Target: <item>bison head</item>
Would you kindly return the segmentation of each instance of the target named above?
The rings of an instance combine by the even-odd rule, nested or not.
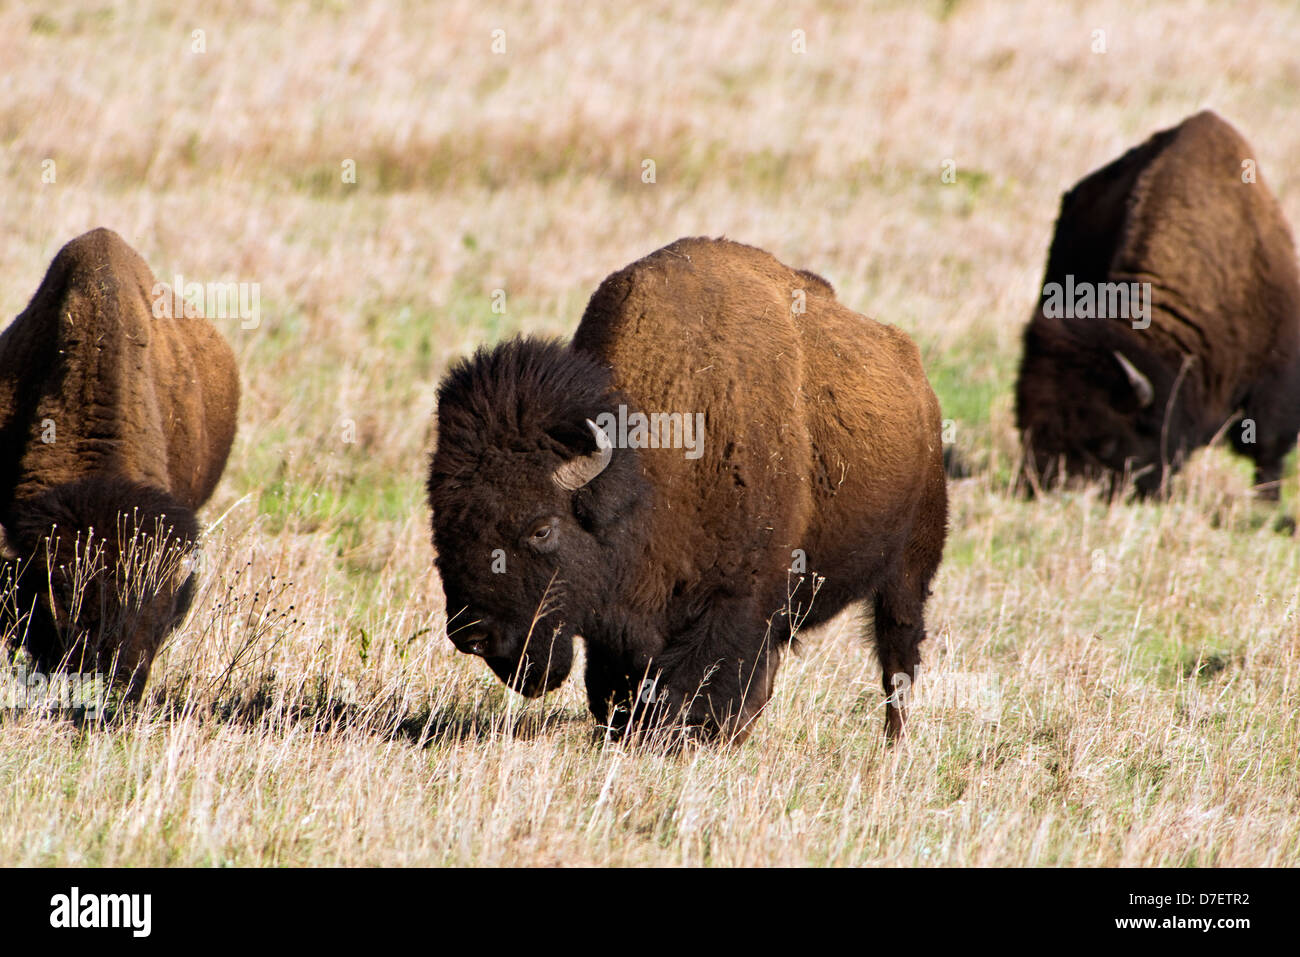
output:
[[[1186,395],[1192,384],[1169,372],[1166,364],[1146,350],[1120,337],[1108,338],[1097,330],[1071,330],[1063,323],[1040,318],[1028,328],[1016,395],[1016,417],[1026,455],[1025,468],[1039,485],[1047,489],[1068,478],[1106,480],[1113,495],[1131,478],[1138,496],[1159,493],[1169,471],[1176,470],[1185,454],[1189,424],[1182,420],[1187,408]]]
[[[90,478],[56,486],[14,504],[2,538],[6,593],[3,626],[43,670],[95,671],[110,676],[134,700],[141,696],[153,658],[168,634],[187,612],[194,586],[190,557],[199,529],[192,511],[158,489],[119,479]]]
[[[591,357],[555,342],[515,339],[461,362],[449,371],[438,389],[437,440],[428,482],[437,566],[445,593],[449,637],[459,651],[482,657],[508,687],[532,697],[561,685],[571,669],[574,639],[597,612],[616,615],[621,581],[638,547],[639,512],[647,505],[647,488],[633,450],[616,449],[594,422],[618,402],[608,370]]]

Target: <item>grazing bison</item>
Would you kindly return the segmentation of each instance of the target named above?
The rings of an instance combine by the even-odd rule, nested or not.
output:
[[[450,638],[459,650],[480,656],[514,689],[532,697],[559,685],[569,673],[576,634],[586,641],[588,703],[598,721],[617,731],[655,727],[680,717],[697,733],[742,738],[770,695],[781,651],[798,629],[823,623],[852,603],[869,601],[886,692],[914,675],[924,634],[923,612],[947,530],[939,408],[912,341],[897,329],[860,316],[838,302],[830,285],[812,273],[791,270],[764,251],[725,240],[681,239],[608,277],[593,294],[571,345],[522,338],[485,350],[451,368],[438,389],[437,441],[428,482],[436,560],[446,597]],[[901,693],[888,701],[886,732],[896,737],[904,721]]]
[[[140,698],[157,648],[185,611],[194,586],[185,555],[196,543],[198,530],[193,511],[210,496],[222,472],[235,430],[239,388],[234,356],[222,336],[203,318],[155,317],[155,280],[145,262],[115,232],[98,228],[71,241],[58,253],[30,304],[0,335],[0,515],[6,584],[13,584],[0,622],[11,639],[25,647],[43,672],[63,669],[111,674],[132,700]]]
[[[1160,492],[1188,454],[1226,428],[1236,450],[1254,461],[1260,494],[1276,499],[1282,461],[1300,430],[1300,286],[1292,237],[1277,202],[1254,170],[1255,153],[1231,126],[1208,110],[1164,131],[1082,180],[1063,197],[1037,312],[1026,329],[1016,397],[1016,416],[1026,454],[1026,480],[1047,487],[1065,476],[1107,477],[1113,494],[1130,475],[1140,496]]]

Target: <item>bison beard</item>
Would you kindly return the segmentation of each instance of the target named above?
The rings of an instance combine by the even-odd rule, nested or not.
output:
[[[462,651],[481,656],[508,685],[531,696],[557,686],[569,674],[575,636],[585,639],[587,700],[596,719],[616,733],[680,725],[713,736],[743,738],[770,695],[781,653],[801,628],[822,624],[852,603],[870,606],[886,692],[900,673],[913,678],[924,632],[923,610],[947,530],[939,409],[909,338],[841,306],[828,283],[813,274],[789,269],[763,251],[723,240],[680,240],[606,279],[594,293],[571,345],[525,338],[483,350],[449,370],[438,391],[437,440],[428,481],[437,564],[446,597],[449,639]],[[622,406],[645,413],[703,413],[707,427],[698,462],[670,448],[613,448],[594,423]],[[890,737],[903,730],[902,702],[894,697],[885,712]],[[806,312],[792,314],[791,302],[806,301]]]
[[[1278,204],[1263,181],[1242,182],[1243,162],[1256,155],[1233,128],[1212,112],[1202,112],[1155,136],[1076,184],[1063,198],[1043,280],[1044,298],[1026,329],[1016,392],[1016,415],[1025,451],[1025,491],[1054,485],[1063,478],[1105,478],[1113,495],[1132,477],[1137,495],[1161,494],[1189,454],[1228,429],[1236,452],[1254,459],[1260,496],[1276,500],[1282,462],[1300,431],[1300,284],[1291,234]],[[1106,283],[1147,283],[1151,290],[1150,314],[1140,323],[1123,316],[1061,317],[1046,309],[1049,286],[1101,288]]]

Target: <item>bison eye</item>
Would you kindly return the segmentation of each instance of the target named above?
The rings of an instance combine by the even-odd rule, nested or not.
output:
[[[545,552],[553,550],[556,546],[558,537],[557,519],[550,518],[536,524],[528,537],[528,544],[537,551]]]

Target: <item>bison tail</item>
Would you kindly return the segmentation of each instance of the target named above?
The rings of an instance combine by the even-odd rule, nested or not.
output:
[[[963,479],[971,476],[971,469],[965,457],[952,445],[945,445],[943,449],[943,466],[946,477],[953,479]]]

